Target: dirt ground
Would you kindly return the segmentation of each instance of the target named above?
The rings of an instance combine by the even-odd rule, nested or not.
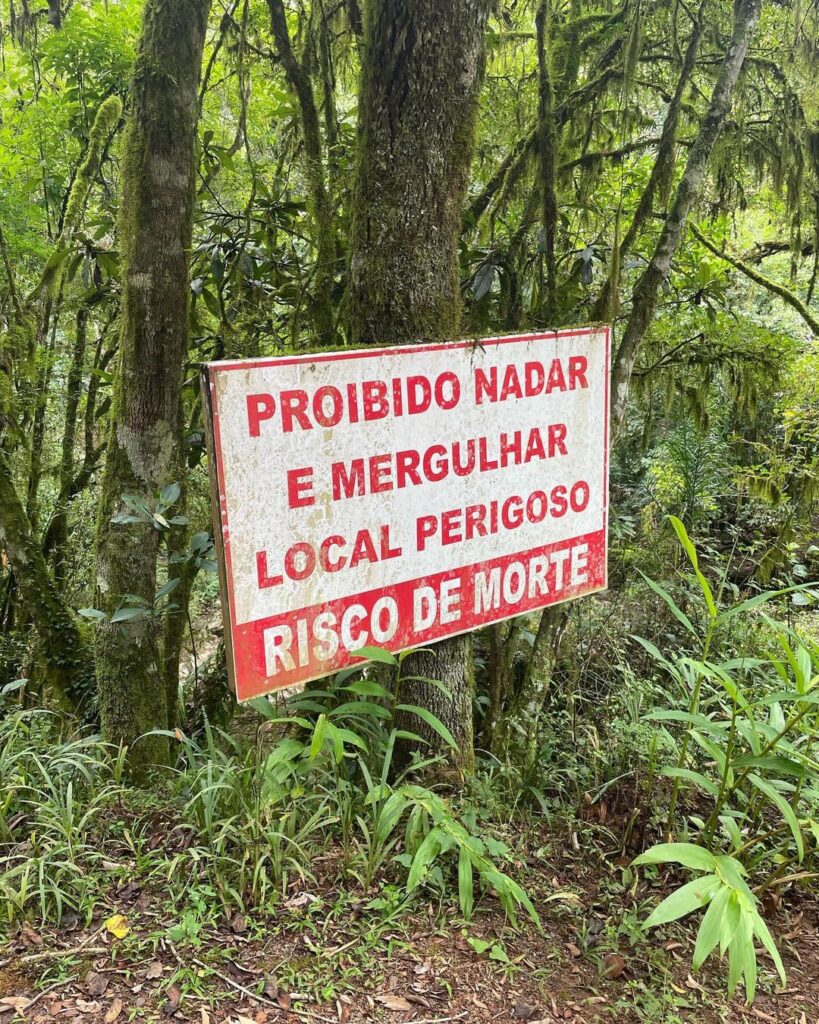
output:
[[[543,921],[542,933],[529,924],[513,930],[495,901],[486,897],[469,925],[436,904],[415,904],[411,912],[396,909],[392,887],[356,895],[333,886],[331,872],[308,892],[295,882],[271,918],[210,919],[190,906],[168,906],[161,889],[134,881],[113,886],[104,909],[86,925],[69,912],[55,929],[17,924],[0,955],[0,1024],[75,1020],[80,1024],[176,1020],[207,1024],[357,1024],[361,1022],[440,1024],[447,1022],[650,1022],[656,1024],[762,1021],[793,1024],[819,1024],[819,908],[813,898],[795,893],[767,907],[769,922],[789,970],[787,987],[781,990],[767,957],[760,957],[760,991],[752,1007],[745,1006],[741,991],[728,1000],[718,963],[695,977],[689,972],[694,930],[683,926],[645,934],[639,924],[662,894],[662,882],[623,885],[622,867],[604,862],[598,854],[570,849],[553,854],[526,881]]]

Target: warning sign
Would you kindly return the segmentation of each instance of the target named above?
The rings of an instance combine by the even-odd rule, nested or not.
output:
[[[609,328],[598,328],[470,341],[207,364],[203,380],[210,431],[210,448],[229,670],[239,701],[324,675],[349,663],[364,645],[403,650],[605,588],[607,545]]]

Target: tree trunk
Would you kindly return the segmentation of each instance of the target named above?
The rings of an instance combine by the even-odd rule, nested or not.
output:
[[[557,184],[558,136],[554,116],[554,92],[552,78],[549,39],[549,14],[546,0],[541,1],[536,17],[536,25],[539,71],[538,133],[541,206],[541,235],[539,247],[545,259],[546,279],[539,289],[538,312],[547,324],[556,313],[556,265],[555,248],[558,220]]]
[[[312,315],[319,343],[324,346],[331,345],[336,338],[332,304],[332,293],[334,281],[335,243],[333,228],[333,200],[327,186],[319,117],[307,60],[299,61],[294,52],[289,34],[283,0],[268,0],[273,35],[290,90],[300,110],[305,152],[305,167],[314,231],[314,242],[316,249],[316,265],[310,295]]]
[[[16,489],[7,456],[0,451],[0,543],[5,551],[15,579],[21,602],[37,631],[39,654],[36,667],[41,678],[33,680],[52,686],[64,704],[75,709],[84,704],[90,695],[93,677],[93,661],[91,647],[81,626],[63,601],[48,572],[43,554]]]
[[[159,533],[149,525],[115,525],[110,520],[120,511],[122,494],[137,494],[152,502],[160,488],[174,481],[179,470],[177,427],[180,392],[188,344],[189,264],[194,194],[198,87],[210,0],[147,0],[138,51],[122,174],[123,186],[120,232],[123,266],[122,330],[98,523],[97,578],[100,606],[109,615],[120,605],[123,593],[137,594],[152,605],[155,593]],[[168,742],[163,737],[149,737],[133,745],[143,733],[168,726],[168,703],[160,652],[160,627],[157,618],[149,617],[116,624],[102,623],[97,629],[96,658],[102,728],[105,740],[129,744],[131,768],[139,779],[150,764],[168,760]]]
[[[352,344],[406,343],[458,338],[461,315],[457,245],[474,136],[476,112],[484,60],[483,38],[489,0],[374,0],[367,9],[363,55],[364,62],[359,103],[359,160],[352,212],[348,313]],[[474,762],[472,713],[473,677],[470,636],[447,640],[404,661],[403,675],[440,679],[451,693],[448,698],[428,683],[406,678],[402,684],[402,700],[428,708],[449,727],[460,747],[453,760],[458,768],[469,770]],[[423,736],[435,749],[441,746],[437,734],[412,714],[398,724]],[[404,744],[397,753],[400,764],[408,760],[412,745]]]
[[[655,196],[659,196],[664,209],[668,199],[674,171],[674,151],[676,143],[676,133],[683,100],[695,67],[699,43],[704,29],[707,0],[702,1],[689,41],[676,87],[666,113],[657,154],[648,180],[625,236],[619,244],[619,257],[614,253],[612,264],[618,267],[638,236],[645,222],[652,212]],[[608,277],[591,311],[591,320],[615,321],[618,311],[618,300],[616,274],[612,273]]]
[[[614,362],[612,373],[612,431],[616,434],[624,420],[631,378],[642,341],[652,321],[660,288],[669,275],[673,258],[685,231],[687,216],[701,197],[706,170],[714,145],[724,121],[731,108],[735,87],[760,15],[761,0],[738,0],[732,37],[698,135],[690,151],[683,176],[677,188],[673,203],[664,224],[652,258],[634,289],[631,314]]]
[[[59,493],[49,528],[55,578],[61,585],[65,577],[65,561],[68,531],[68,509],[74,477],[74,451],[77,423],[77,415],[80,403],[87,342],[89,305],[84,302],[77,311],[75,341],[67,380],[65,413],[63,430],[59,476]]]

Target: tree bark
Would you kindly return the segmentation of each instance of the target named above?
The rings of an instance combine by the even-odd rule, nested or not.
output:
[[[93,677],[93,660],[91,646],[83,629],[63,600],[48,571],[40,545],[33,531],[15,486],[7,455],[0,451],[0,543],[6,552],[22,604],[37,630],[39,654],[35,668],[39,677],[34,683],[44,682],[53,688],[66,706],[75,709],[81,707],[90,695]]]
[[[123,267],[122,329],[98,522],[97,579],[100,606],[110,617],[127,592],[154,602],[159,533],[149,525],[115,525],[110,520],[120,510],[122,494],[138,494],[152,501],[161,487],[174,481],[179,470],[177,422],[184,363],[188,347],[189,264],[194,196],[198,88],[210,0],[147,0],[137,57],[122,174],[123,186],[120,232]],[[154,736],[136,742],[143,733],[168,726],[168,703],[160,652],[160,626],[156,617],[97,627],[96,659],[102,729],[105,740],[130,745],[130,765],[139,779],[150,764],[168,760],[168,740]]]
[[[473,144],[478,97],[484,65],[484,31],[490,0],[376,0],[368,6],[364,35],[364,61],[359,101],[359,160],[352,212],[348,313],[352,344],[404,343],[458,338],[461,314],[458,262],[458,239]],[[447,640],[404,661],[403,675],[440,679],[449,690],[449,697],[419,679],[404,678],[401,699],[427,708],[449,727],[459,746],[453,760],[458,769],[470,770],[474,762],[472,703],[474,684],[469,636]],[[399,725],[423,736],[434,749],[440,749],[440,737],[414,714],[401,718]],[[403,743],[397,754],[399,764],[407,763],[413,744]]]
[[[325,346],[330,345],[337,339],[331,300],[334,280],[335,243],[333,229],[333,201],[327,186],[319,116],[307,62],[299,60],[294,52],[289,34],[283,0],[268,0],[273,35],[290,90],[300,110],[305,152],[305,167],[314,231],[314,242],[316,249],[316,264],[310,298],[313,319],[319,343]]]
[[[613,259],[613,266],[619,267],[638,236],[653,207],[655,196],[659,196],[663,204],[667,203],[674,171],[674,153],[677,129],[684,96],[694,70],[699,44],[705,25],[705,15],[707,0],[702,1],[689,41],[676,87],[666,113],[656,158],[649,177],[627,231],[619,246],[619,259]],[[591,320],[615,321],[618,311],[618,300],[616,275],[610,273],[591,311]]]
[[[546,0],[541,1],[536,17],[536,28],[539,72],[538,125],[538,140],[541,204],[541,236],[539,248],[545,256],[546,272],[545,288],[541,285],[539,299],[539,312],[546,323],[556,314],[556,265],[555,248],[558,220],[557,184],[558,136],[554,115],[554,98],[549,41],[549,14]]]
[[[735,87],[760,15],[761,0],[738,0],[732,37],[699,132],[689,153],[685,169],[650,262],[634,289],[631,313],[613,365],[612,376],[612,431],[616,434],[624,420],[631,378],[643,339],[653,319],[660,287],[669,275],[673,258],[685,231],[687,217],[701,196],[708,163],[715,143],[725,119],[731,108]]]

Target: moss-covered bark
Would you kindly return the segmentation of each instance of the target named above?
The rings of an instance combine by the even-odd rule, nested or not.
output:
[[[6,553],[23,607],[37,630],[38,657],[35,666],[36,684],[43,683],[53,688],[66,706],[81,709],[90,695],[93,676],[93,656],[86,632],[63,601],[47,570],[45,559],[15,486],[7,456],[0,451],[0,544]]]
[[[283,0],[268,0],[272,31],[289,87],[298,105],[301,117],[305,156],[305,170],[310,202],[316,258],[316,264],[310,296],[311,311],[319,343],[323,345],[331,345],[336,337],[332,303],[332,292],[334,280],[335,245],[333,226],[333,200],[327,185],[319,118],[306,53],[304,59],[298,60],[291,42]]]
[[[122,331],[98,523],[97,579],[100,607],[111,614],[126,592],[154,601],[159,534],[150,526],[112,524],[125,492],[152,498],[161,487],[173,481],[178,470],[177,420],[184,362],[188,346],[189,266],[195,174],[195,143],[198,114],[198,88],[210,0],[147,0],[138,52],[124,153],[120,234],[123,266]],[[160,623],[154,618],[97,627],[96,658],[102,728],[105,739],[131,745],[131,765],[138,776],[148,764],[167,759],[167,741],[155,736],[135,742],[147,731],[168,726],[167,696],[160,652]]]
[[[612,368],[612,427],[616,432],[624,418],[631,379],[641,344],[653,318],[660,288],[670,272],[673,258],[679,244],[684,236],[688,215],[701,197],[708,163],[714,146],[725,119],[731,108],[735,87],[760,16],[761,0],[739,0],[735,10],[734,28],[709,105],[689,155],[670,210],[665,220],[651,260],[638,281],[633,292],[631,313]]]
[[[617,245],[619,252],[613,253],[612,268],[591,311],[591,320],[615,321],[618,313],[618,275],[615,271],[632,247],[654,207],[655,199],[659,198],[663,209],[667,203],[674,173],[676,134],[684,98],[694,70],[701,37],[704,31],[707,0],[702,1],[688,43],[682,66],[675,90],[667,109],[657,153],[647,182],[625,235]]]
[[[461,316],[457,247],[474,134],[476,109],[484,62],[483,37],[489,0],[375,0],[367,8],[359,105],[359,160],[352,213],[348,314],[351,340],[354,344],[406,343],[458,337]],[[458,637],[406,660],[403,674],[441,679],[451,692],[448,698],[428,683],[406,678],[401,688],[404,701],[426,706],[450,728],[459,744],[457,766],[469,769],[473,762],[472,709],[473,680],[470,637]],[[414,716],[407,716],[400,724],[424,736],[435,748],[440,742],[436,734]],[[410,744],[398,751],[399,758],[407,759]]]

